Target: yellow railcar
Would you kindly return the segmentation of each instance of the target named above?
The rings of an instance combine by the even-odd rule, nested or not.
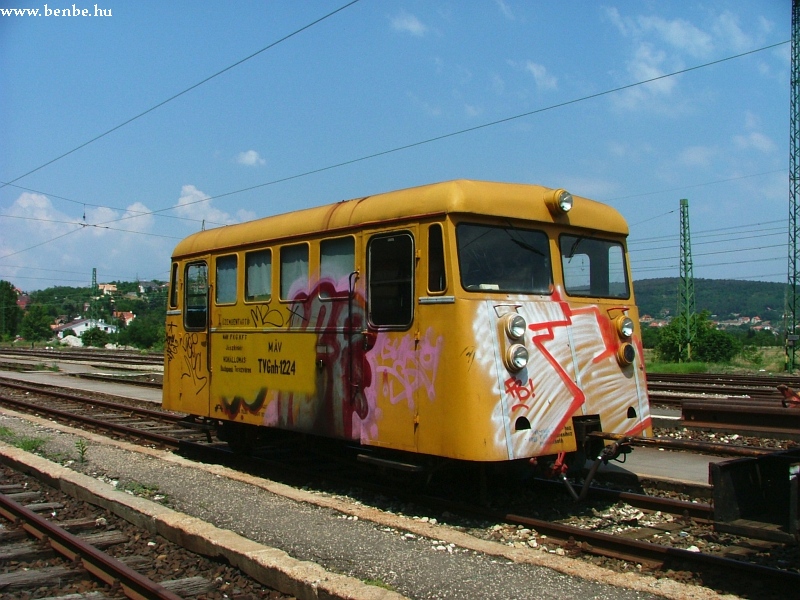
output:
[[[351,200],[196,233],[179,243],[173,253],[166,330],[164,407],[208,420],[234,448],[245,449],[258,436],[275,428],[352,441],[362,445],[448,459],[483,462],[514,461],[577,451],[590,431],[652,436],[641,342],[626,249],[627,224],[614,208],[541,186],[457,180]]]

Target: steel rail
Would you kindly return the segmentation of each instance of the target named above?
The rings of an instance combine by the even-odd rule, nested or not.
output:
[[[604,432],[591,432],[587,436],[614,441],[625,441],[636,446],[661,448],[677,450],[689,450],[712,454],[719,454],[733,456],[751,457],[774,453],[775,449],[747,446],[740,446],[728,444],[687,440],[681,440],[658,438],[649,438]]]
[[[691,564],[700,563],[718,568],[735,570],[769,577],[796,584],[800,583],[800,573],[773,568],[710,554],[701,553],[628,538],[539,520],[512,514],[494,515],[513,524],[526,526],[546,535],[566,541],[573,540],[580,550],[638,562],[644,559],[663,564],[669,559],[681,560]]]
[[[660,511],[691,518],[700,521],[713,521],[713,508],[709,503],[694,502],[622,491],[590,485],[587,498],[598,498],[606,500],[621,501],[640,509],[651,511]],[[563,482],[551,479],[544,479],[536,478],[535,483],[536,487],[544,486],[560,491],[564,489]]]
[[[116,559],[100,551],[4,495],[0,493],[0,513],[11,522],[18,523],[29,533],[37,539],[48,543],[52,549],[74,562],[80,562],[84,569],[110,586],[118,585],[128,598],[135,600],[182,600],[179,596],[137,572]]]
[[[140,438],[169,447],[178,447],[182,441],[175,438],[124,425],[116,424],[50,407],[38,405],[33,405],[28,402],[22,401],[0,394],[0,403],[5,403],[29,411],[33,409],[39,412],[60,418],[69,421],[75,421],[96,427]],[[47,394],[48,392],[38,389],[39,393]]]
[[[44,388],[18,383],[12,380],[0,377],[0,386],[4,386],[22,391],[45,394],[51,396],[71,401],[86,403],[111,409],[119,410],[121,405],[113,402],[98,399],[90,398],[56,390],[51,388]],[[126,411],[139,415],[160,420],[177,423],[183,419],[186,415],[178,415],[171,413],[133,406],[124,405]]]
[[[102,361],[154,366],[163,364],[163,355],[149,355],[118,353],[113,353],[100,350],[95,350],[84,352],[78,352],[67,350],[27,350],[15,348],[0,348],[0,356],[4,355],[25,358],[42,358],[48,360],[74,360],[80,362]]]
[[[682,406],[682,419],[685,423],[690,425],[696,422],[715,426],[742,427],[765,429],[764,428],[797,433],[800,429],[800,410],[780,407],[760,408],[756,412],[750,407],[739,404],[685,402]]]

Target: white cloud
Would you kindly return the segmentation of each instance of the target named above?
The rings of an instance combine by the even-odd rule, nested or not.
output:
[[[392,18],[391,21],[392,28],[399,32],[408,33],[417,37],[422,37],[427,33],[428,29],[417,17],[403,11],[400,14]]]
[[[409,92],[407,94],[407,98],[411,101],[412,105],[422,110],[423,113],[431,117],[439,117],[442,113],[442,109],[438,106],[433,105],[421,99],[413,93]]]
[[[236,158],[236,162],[242,165],[249,166],[260,166],[266,163],[265,159],[262,158],[257,151],[253,150],[249,150],[244,152],[239,153]]]
[[[132,280],[139,275],[145,278],[166,276],[171,248],[177,240],[142,235],[152,233],[154,218],[147,206],[140,202],[131,203],[125,211],[108,207],[82,206],[67,207],[72,213],[61,212],[46,195],[24,192],[2,213],[20,218],[0,220],[4,228],[0,250],[0,257],[8,257],[0,263],[0,267],[5,273],[15,263],[24,262],[25,268],[14,273],[20,280],[16,285],[28,291],[58,285],[81,286],[90,284],[92,268],[97,268],[98,278]]]
[[[681,19],[673,20],[668,20],[658,17],[640,17],[637,19],[641,35],[648,36],[655,34],[670,45],[696,57],[709,56],[714,48],[713,40],[710,35],[686,21]]]
[[[479,108],[473,105],[466,104],[464,108],[465,114],[468,117],[473,118],[479,116],[482,112]]]
[[[212,206],[213,200],[206,194],[192,185],[183,185],[181,191],[181,195],[176,205],[175,214],[179,216],[192,219],[198,221],[205,221],[207,226],[213,226],[234,224],[238,221],[233,218],[227,213]]]
[[[737,17],[728,11],[726,11],[718,16],[713,26],[713,30],[716,36],[730,47],[737,51],[744,51],[752,49],[755,45],[755,41],[749,36],[745,34],[739,26]],[[768,28],[768,24],[762,17],[759,21],[760,26]]]
[[[739,149],[745,150],[754,149],[763,153],[771,153],[775,151],[777,147],[775,143],[767,136],[758,132],[752,132],[746,135],[742,135],[734,136],[733,141]]]
[[[515,20],[515,17],[511,9],[508,5],[504,0],[494,0],[503,15],[506,19],[511,20]]]
[[[711,165],[711,161],[717,153],[713,148],[702,146],[693,146],[685,149],[679,154],[679,161],[684,165],[691,167],[707,167]]]
[[[548,73],[546,68],[542,65],[528,60],[525,66],[526,70],[533,75],[538,89],[543,90],[553,90],[557,88],[557,79]]]

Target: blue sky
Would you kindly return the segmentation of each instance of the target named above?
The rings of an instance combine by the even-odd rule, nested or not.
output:
[[[27,291],[59,285],[89,286],[94,267],[99,281],[167,279],[173,245],[193,231],[380,192],[457,178],[543,184],[609,203],[622,212],[632,229],[629,241],[634,279],[678,276],[679,199],[689,199],[695,277],[787,281],[790,46],[790,0],[559,2],[496,0],[362,0],[280,42],[348,1],[98,1],[96,6],[110,16],[0,16],[0,181],[14,183],[0,188],[0,277]],[[47,2],[47,9],[96,11],[94,2]],[[0,8],[46,9],[30,0],[0,0]],[[159,107],[153,107],[272,44],[276,44]],[[148,110],[153,110],[89,144],[82,145]]]

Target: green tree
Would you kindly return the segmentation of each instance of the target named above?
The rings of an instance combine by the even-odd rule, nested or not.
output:
[[[96,327],[85,330],[80,336],[84,346],[104,347],[108,342],[109,344],[110,337],[108,333]]]
[[[26,340],[33,341],[50,340],[53,336],[53,332],[50,326],[53,321],[45,307],[40,304],[33,304],[28,307],[22,320],[20,331],[21,334]]]
[[[728,362],[734,358],[741,348],[741,343],[733,336],[723,331],[717,330],[709,319],[709,314],[706,310],[694,317],[696,321],[696,336],[692,343],[692,360],[702,362]],[[681,347],[686,323],[684,315],[680,315],[675,318],[665,327],[660,330],[657,348],[660,358],[667,362],[679,362],[688,360],[686,349]]]
[[[17,294],[12,284],[8,281],[0,280],[0,339],[9,339],[14,337],[18,332],[22,316],[22,311],[16,303],[17,299]]]
[[[651,349],[656,348],[659,340],[659,333],[657,329],[652,327],[641,327],[641,335],[643,347],[647,349]]]
[[[165,319],[157,312],[152,312],[136,318],[126,327],[119,332],[118,340],[120,344],[145,349],[162,347],[164,338],[164,325]]]

